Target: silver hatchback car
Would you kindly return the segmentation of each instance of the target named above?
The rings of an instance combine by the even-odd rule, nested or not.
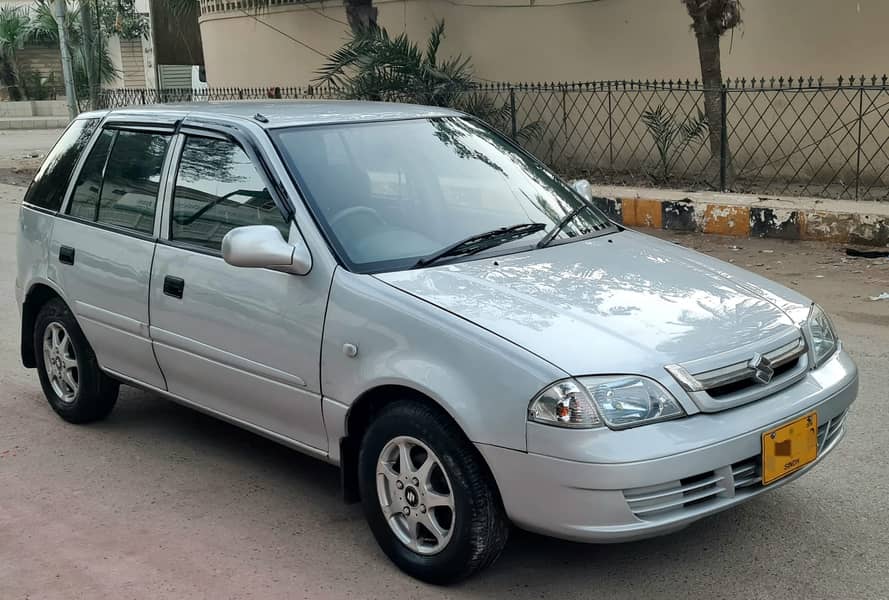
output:
[[[838,445],[858,386],[858,373],[821,308],[797,293],[738,268],[621,227],[598,210],[585,181],[570,186],[502,136],[466,115],[443,109],[378,103],[308,102],[187,105],[88,113],[73,122],[50,153],[25,196],[20,219],[16,292],[22,319],[21,355],[26,367],[37,368],[44,393],[55,411],[66,421],[83,424],[109,415],[122,383],[131,383],[340,466],[346,499],[362,501],[368,522],[383,551],[404,571],[429,582],[451,582],[493,563],[505,545],[510,524],[572,541],[613,542],[664,534],[800,477]]]

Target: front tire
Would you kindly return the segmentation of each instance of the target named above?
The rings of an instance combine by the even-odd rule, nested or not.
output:
[[[68,308],[60,299],[53,299],[46,303],[39,312],[35,324],[33,342],[39,377],[44,393],[53,410],[62,418],[71,423],[80,424],[105,419],[114,407],[119,393],[119,384],[101,371],[94,353],[78,324]]]
[[[403,571],[421,580],[438,584],[451,583],[467,577],[493,563],[501,553],[508,537],[509,527],[495,484],[476,450],[446,414],[421,402],[406,400],[388,404],[370,425],[363,439],[359,457],[359,483],[364,511],[372,532],[383,551]]]

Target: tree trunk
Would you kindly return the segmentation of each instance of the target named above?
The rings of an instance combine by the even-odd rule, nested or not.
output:
[[[708,125],[711,156],[707,169],[708,177],[712,183],[717,183],[719,178],[721,155],[725,151],[726,171],[726,187],[730,187],[733,179],[729,149],[727,141],[723,149],[723,128],[721,90],[723,83],[721,69],[720,44],[720,35],[703,24],[696,23],[694,28],[696,33],[704,92],[704,110]]]
[[[90,107],[93,111],[98,108],[98,91],[99,85],[98,60],[95,43],[96,37],[96,25],[93,18],[92,6],[90,4],[90,0],[83,0],[79,3],[82,28],[82,38],[85,67],[87,79]]]
[[[66,101],[70,119],[73,120],[79,113],[75,89],[73,69],[68,34],[65,24],[67,11],[66,0],[55,0],[54,5],[54,13],[56,20],[58,30]]]
[[[0,59],[0,82],[6,87],[10,102],[11,101],[17,101],[22,99],[19,86],[14,73],[14,69],[9,61],[8,57],[4,56]]]
[[[345,6],[347,19],[352,31],[358,33],[366,29],[377,26],[377,8],[373,6],[373,0],[345,0]]]
[[[26,88],[22,79],[22,71],[16,52],[11,52],[10,60],[11,62],[11,66],[19,93],[22,100],[27,100],[29,99]]]

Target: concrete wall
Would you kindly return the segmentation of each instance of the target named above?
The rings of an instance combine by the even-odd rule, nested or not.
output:
[[[33,46],[27,46],[19,51],[19,62],[23,70],[37,73],[46,78],[52,77],[55,86],[61,89],[63,85],[60,51],[57,47],[49,45],[37,45]]]
[[[19,118],[42,117],[67,117],[68,113],[64,100],[45,100],[43,101],[28,101],[0,102],[0,118]]]
[[[407,31],[411,37],[423,41],[436,18],[445,18],[448,28],[443,52],[471,54],[479,78],[504,81],[588,80],[635,78],[693,78],[699,75],[697,48],[687,15],[679,0],[601,0],[568,5],[561,0],[523,0],[383,0],[378,2],[381,24],[393,32]],[[723,39],[723,61],[725,76],[816,75],[881,74],[888,70],[889,39],[884,30],[889,18],[889,0],[745,0],[743,29]],[[310,83],[325,54],[337,48],[348,36],[343,7],[335,2],[275,6],[261,13],[241,10],[238,1],[202,0],[201,30],[209,84],[215,86],[293,85]]]

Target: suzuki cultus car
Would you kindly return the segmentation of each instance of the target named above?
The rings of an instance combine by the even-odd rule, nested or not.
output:
[[[340,466],[346,499],[362,501],[368,522],[383,551],[405,572],[429,582],[452,582],[491,564],[504,548],[511,525],[556,537],[586,542],[615,542],[665,534],[802,476],[839,444],[858,385],[857,371],[823,310],[796,292],[722,262],[624,228],[598,211],[585,181],[570,185],[481,121],[450,110],[383,103],[306,102],[183,105],[86,113],[71,123],[34,179],[21,209],[16,290],[22,317],[21,355],[25,366],[36,368],[49,405],[67,422],[85,423],[106,417],[114,407],[120,383],[135,385]]]

